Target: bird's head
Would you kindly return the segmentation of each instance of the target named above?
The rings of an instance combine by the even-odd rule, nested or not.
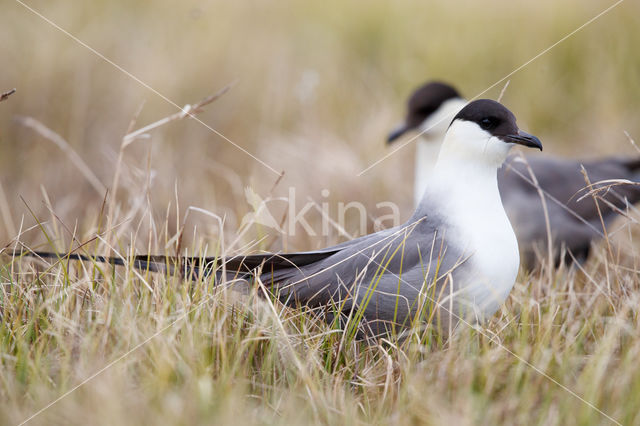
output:
[[[439,160],[446,159],[462,160],[469,164],[481,162],[494,166],[500,166],[505,159],[511,147],[515,145],[519,145],[542,150],[542,144],[538,138],[523,131],[518,128],[514,114],[501,104],[495,101],[486,99],[481,99],[468,103],[454,118],[448,128],[440,154]]]
[[[387,138],[388,145],[408,132],[414,131],[422,133],[426,137],[441,142],[447,130],[450,120],[466,103],[459,93],[450,85],[440,82],[430,82],[415,90],[409,99],[407,105],[407,110],[404,122],[391,131]]]

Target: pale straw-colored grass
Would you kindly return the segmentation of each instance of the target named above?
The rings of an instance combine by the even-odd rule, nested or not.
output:
[[[89,263],[28,260],[18,255],[23,247],[65,251],[83,244],[81,252],[119,255],[125,260],[138,253],[216,255],[265,250],[310,250],[332,244],[360,231],[357,214],[325,236],[281,235],[241,220],[253,211],[245,196],[247,186],[264,199],[278,200],[295,186],[298,202],[329,203],[332,216],[337,202],[362,201],[369,214],[365,229],[372,231],[378,201],[396,201],[404,219],[410,217],[413,149],[410,145],[361,176],[356,175],[386,154],[385,133],[401,119],[405,96],[425,79],[438,78],[454,82],[467,97],[479,93],[610,5],[592,1],[491,2],[341,1],[222,2],[120,1],[105,2],[34,2],[30,5],[176,103],[185,106],[237,79],[234,88],[197,117],[275,169],[274,173],[194,120],[174,120],[129,145],[126,134],[179,111],[15,3],[4,3],[0,15],[0,90],[19,89],[0,103],[0,285],[0,424],[19,424],[73,389],[71,393],[33,418],[29,424],[336,424],[581,424],[640,423],[640,290],[637,215],[633,210],[608,230],[608,240],[597,243],[588,262],[578,267],[522,272],[504,308],[478,330],[463,328],[448,340],[425,331],[403,341],[393,337],[367,345],[321,322],[304,309],[290,309],[238,284],[214,287],[208,279],[190,282],[174,277]],[[640,111],[638,2],[627,1],[512,76],[484,96],[498,98],[514,111],[522,128],[542,138],[546,152],[581,158],[609,154],[636,155]],[[31,117],[51,132],[37,133],[13,120],[17,116]],[[324,212],[313,209],[306,219],[319,231]],[[287,211],[276,200],[274,218],[281,220]]]

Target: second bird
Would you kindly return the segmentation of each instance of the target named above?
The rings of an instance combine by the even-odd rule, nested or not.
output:
[[[503,204],[517,237],[524,266],[531,270],[546,253],[548,230],[539,190],[533,183],[531,172],[536,177],[539,187],[544,194],[552,239],[553,254],[556,264],[560,263],[564,250],[568,252],[564,258],[567,262],[573,258],[579,261],[585,260],[589,253],[592,240],[603,237],[603,221],[606,228],[617,215],[617,210],[625,208],[640,201],[640,187],[636,185],[620,185],[607,191],[600,202],[596,203],[592,197],[582,197],[586,184],[582,169],[583,165],[591,183],[612,179],[623,179],[635,182],[640,182],[640,158],[609,157],[586,161],[579,161],[550,156],[536,155],[524,157],[526,162],[518,156],[510,156],[498,173],[498,183]],[[421,200],[435,164],[450,118],[466,105],[467,101],[450,85],[439,82],[430,82],[415,90],[409,98],[404,122],[389,134],[387,142],[391,143],[407,132],[418,132],[414,189],[415,204]]]

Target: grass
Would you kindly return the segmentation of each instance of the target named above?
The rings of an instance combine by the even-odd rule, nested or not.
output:
[[[612,4],[580,1],[430,3],[413,1],[339,2],[184,2],[116,1],[73,4],[32,1],[31,5],[178,104],[193,103],[237,80],[232,89],[197,117],[283,174],[281,178],[192,120],[178,120],[149,132],[150,138],[123,145],[125,134],[174,113],[175,109],[14,2],[4,5],[0,20],[0,92],[19,89],[0,104],[0,245],[8,247],[1,256],[0,331],[0,424],[19,424],[70,390],[74,391],[34,418],[30,424],[283,423],[609,424],[610,420],[585,402],[623,424],[639,424],[640,386],[640,285],[635,214],[619,221],[582,269],[522,271],[504,308],[478,330],[464,329],[446,341],[427,334],[402,341],[393,338],[369,346],[316,321],[308,312],[286,308],[251,291],[242,292],[158,274],[133,273],[132,269],[63,262],[52,267],[14,256],[15,238],[29,247],[65,249],[87,241],[88,252],[221,254],[258,250],[304,250],[335,243],[343,238],[337,229],[322,236],[276,234],[241,219],[252,210],[244,195],[248,185],[262,198],[286,197],[295,186],[298,204],[310,198],[327,204],[332,215],[338,201],[360,201],[368,207],[367,231],[372,231],[378,201],[398,202],[404,219],[411,214],[411,190],[390,183],[412,181],[412,148],[408,147],[362,176],[355,175],[388,152],[383,142],[387,131],[401,118],[405,96],[426,79],[439,78],[454,82],[466,96],[473,96]],[[521,127],[539,136],[550,153],[576,157],[636,153],[624,131],[638,141],[640,104],[638,2],[627,1],[513,76],[502,101],[517,114]],[[59,137],[46,137],[14,116],[32,117]],[[313,229],[320,230],[322,214],[312,211],[306,216]],[[358,233],[358,215],[352,215],[344,225],[347,233]],[[497,98],[504,85],[499,85],[484,96]],[[287,209],[276,203],[276,219]]]
[[[638,274],[623,266],[629,259],[615,264],[600,250],[584,272],[562,269],[521,276],[507,304],[491,322],[475,330],[464,328],[447,342],[420,332],[405,340],[387,339],[370,346],[317,321],[305,311],[290,309],[259,296],[257,289],[244,294],[202,280],[192,283],[160,274],[135,275],[127,267],[98,274],[92,265],[65,264],[37,270],[19,258],[4,265],[2,304],[2,404],[0,415],[6,425],[20,422],[68,391],[74,391],[34,419],[33,424],[61,423],[72,424],[88,422],[100,424],[245,422],[258,423],[442,423],[452,421],[467,423],[548,423],[565,424],[608,423],[606,417],[587,405],[585,400],[623,424],[637,424],[640,399],[640,338]]]

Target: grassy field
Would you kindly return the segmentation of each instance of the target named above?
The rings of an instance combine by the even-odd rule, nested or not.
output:
[[[122,72],[14,0],[8,0],[0,14],[0,92],[16,87],[18,91],[0,104],[0,316],[0,424],[149,424],[271,423],[410,424],[640,424],[640,281],[638,215],[632,212],[619,220],[582,269],[522,271],[506,304],[491,321],[473,330],[466,328],[447,341],[417,332],[402,342],[393,338],[368,346],[313,320],[313,316],[266,301],[255,289],[247,294],[201,282],[191,284],[160,274],[136,274],[130,269],[27,261],[15,255],[23,247],[64,250],[86,242],[88,252],[226,254],[260,250],[307,250],[345,240],[336,227],[322,233],[322,214],[312,208],[306,219],[319,235],[281,234],[242,220],[252,211],[245,187],[264,199],[284,198],[295,188],[298,207],[311,199],[335,217],[339,202],[359,201],[368,208],[366,231],[373,231],[380,201],[394,201],[405,220],[412,213],[413,146],[409,146],[363,174],[359,173],[387,154],[385,135],[402,117],[405,99],[414,87],[433,77],[454,83],[469,98],[483,91],[609,7],[614,1],[493,1],[487,2],[351,1],[126,1],[63,2],[31,1],[27,4],[131,74]],[[638,155],[630,140],[640,138],[640,54],[640,3],[627,0],[512,75],[502,100],[516,115],[522,128],[541,137],[547,153],[586,159],[609,154]],[[179,111],[175,105],[192,104],[230,84],[232,88],[193,119],[175,120],[124,146],[124,134]],[[358,215],[349,215],[344,225],[348,234],[360,234]],[[482,96],[498,98],[506,79]],[[287,211],[282,202],[274,201],[278,220]]]

